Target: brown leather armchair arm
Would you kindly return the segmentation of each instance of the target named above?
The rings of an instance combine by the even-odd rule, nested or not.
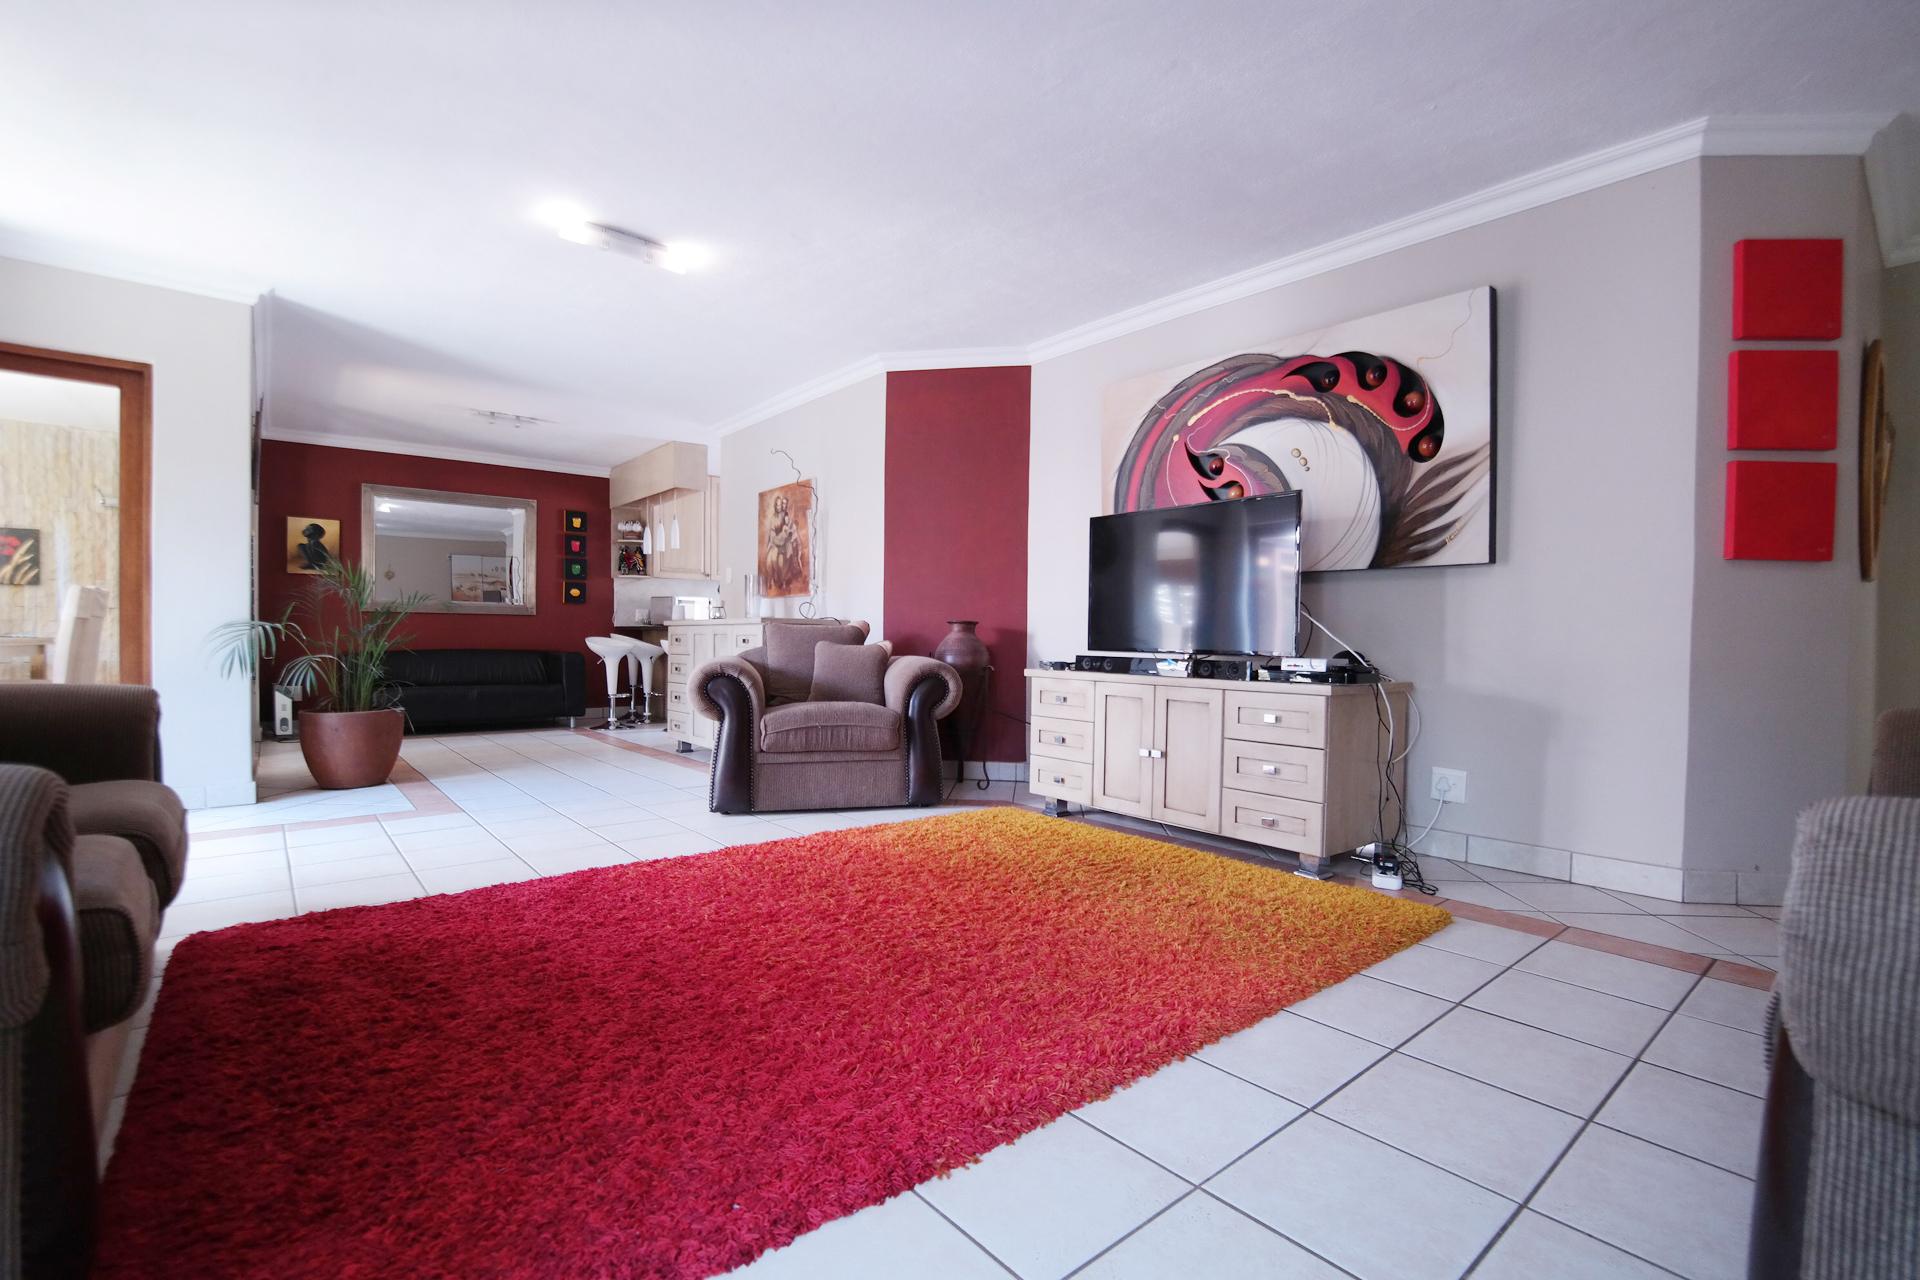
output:
[[[757,667],[742,655],[712,660],[699,666],[689,677],[688,688],[698,713],[719,723],[712,758],[709,802],[712,812],[748,814],[753,811],[754,754],[759,721],[768,703],[763,678]]]
[[[71,785],[103,781],[133,780],[160,781],[159,698],[151,687],[119,685],[75,685],[23,682],[0,685],[0,763],[33,765],[51,771]]]
[[[908,805],[932,806],[941,800],[943,781],[938,722],[959,706],[963,688],[959,675],[950,665],[932,658],[913,656],[892,657],[885,672],[884,691],[887,706],[903,714],[908,758]]]

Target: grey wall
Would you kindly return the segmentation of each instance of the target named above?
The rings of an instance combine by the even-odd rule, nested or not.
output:
[[[1798,810],[1816,799],[1862,789],[1874,696],[1875,588],[1859,579],[1857,532],[1857,430],[1860,359],[1865,343],[1879,332],[1881,270],[1861,163],[1849,157],[1751,158],[1708,158],[1702,168],[1701,287],[1696,465],[1699,482],[1690,645],[1691,703],[1687,735],[1685,862],[1689,898],[1779,902]],[[1840,448],[1830,453],[1738,455],[1836,462],[1839,470],[1835,557],[1824,564],[1724,560],[1723,555],[1725,425],[1734,243],[1743,237],[1845,237],[1847,273],[1841,359]],[[1741,347],[1811,345],[1741,343]]]
[[[1695,416],[1700,364],[1700,165],[1692,161],[1143,330],[1034,367],[1029,612],[1035,658],[1069,657],[1085,646],[1086,520],[1101,511],[1100,415],[1105,388],[1118,380],[1243,349],[1247,344],[1489,283],[1498,289],[1497,565],[1318,575],[1305,590],[1315,614],[1397,676],[1415,682],[1425,726],[1409,761],[1413,816],[1423,823],[1434,810],[1426,786],[1431,765],[1468,770],[1470,803],[1450,810],[1426,848],[1642,892],[1679,896],[1686,795],[1689,616],[1695,532]]]
[[[1886,271],[1883,278],[1884,339],[1890,412],[1895,430],[1904,434],[1896,446],[1882,533],[1878,603],[1877,708],[1920,707],[1920,262]]]

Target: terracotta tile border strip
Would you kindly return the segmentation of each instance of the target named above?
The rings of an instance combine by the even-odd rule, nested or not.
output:
[[[1709,978],[1730,982],[1757,990],[1770,990],[1773,986],[1777,975],[1772,971],[1760,967],[1715,959],[1705,975]]]
[[[628,751],[659,759],[698,771],[704,771],[708,766],[708,762],[695,759],[691,754],[664,750],[612,737],[598,730],[576,728],[570,732]]]

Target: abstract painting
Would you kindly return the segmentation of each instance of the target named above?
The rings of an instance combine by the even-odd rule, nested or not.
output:
[[[332,560],[338,557],[340,544],[340,520],[305,517],[287,517],[287,571],[294,573],[317,574]]]
[[[1494,290],[1484,287],[1282,339],[1197,366],[1188,365],[1118,384],[1108,391],[1103,428],[1103,462],[1110,479],[1108,511],[1121,512],[1296,491],[1302,494],[1302,564],[1307,571],[1490,563],[1494,557]]]
[[[802,597],[811,594],[813,534],[812,524],[814,493],[812,481],[802,480],[761,492],[758,497],[758,542],[757,561],[761,596],[768,598]]]
[[[40,581],[39,549],[40,545],[40,530],[31,528],[0,528],[0,585],[21,586],[37,585]]]

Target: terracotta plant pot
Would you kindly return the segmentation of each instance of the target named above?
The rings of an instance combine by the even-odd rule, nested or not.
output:
[[[318,786],[327,789],[352,789],[386,783],[399,756],[404,730],[404,713],[397,708],[358,712],[302,712],[299,716],[299,740],[305,761]]]

